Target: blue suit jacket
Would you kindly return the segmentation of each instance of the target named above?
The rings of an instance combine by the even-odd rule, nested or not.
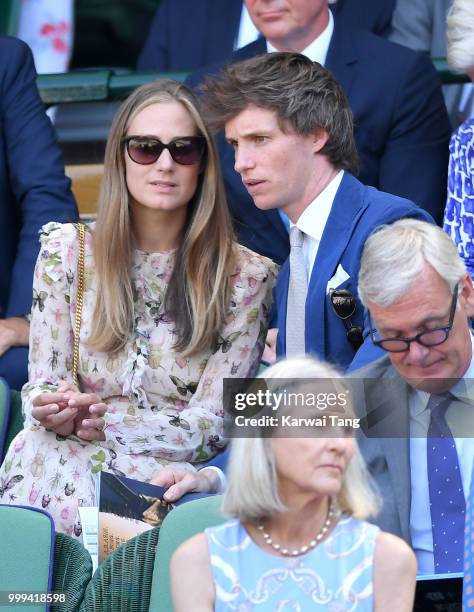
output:
[[[334,312],[327,293],[327,286],[340,266],[350,277],[343,283],[329,287],[348,289],[356,299],[356,310],[351,322],[365,328],[365,342],[357,353],[357,366],[367,363],[385,353],[372,345],[363,307],[358,298],[357,288],[361,253],[366,240],[376,227],[406,217],[412,217],[427,221],[432,221],[428,214],[408,201],[363,185],[346,171],[337,192],[321,239],[309,284],[306,303],[305,326],[306,351],[346,369],[354,358],[355,353],[347,339],[344,323]],[[286,331],[287,299],[289,279],[289,261],[286,261],[279,274],[275,294],[278,333],[277,354],[280,358],[286,354]]]
[[[352,31],[336,21],[327,57],[326,66],[338,80],[348,97],[355,119],[355,138],[361,161],[360,180],[364,183],[409,199],[430,212],[438,223],[442,221],[446,195],[450,126],[437,74],[429,58],[363,31]],[[240,243],[281,263],[286,259],[289,249],[287,232],[276,210],[262,211],[256,208],[234,169],[234,152],[220,133],[218,141],[227,195]],[[266,51],[266,40],[260,39],[232,54],[233,62],[251,58]],[[187,80],[196,89],[208,73],[216,73],[222,67],[221,63],[198,71]]]
[[[138,69],[158,71],[190,71],[228,57],[233,51],[238,32],[242,7],[242,0],[162,0],[151,24],[145,45],[138,59]],[[339,0],[332,9],[337,19],[341,19],[348,27],[359,27],[383,36],[390,34],[391,18],[396,0]]]
[[[0,37],[0,317],[26,314],[31,310],[33,270],[39,250],[39,230],[42,225],[52,220],[69,221],[77,219],[77,207],[71,192],[69,179],[65,176],[63,162],[52,125],[46,114],[36,86],[36,74],[32,56],[28,47],[22,41],[8,37]]]

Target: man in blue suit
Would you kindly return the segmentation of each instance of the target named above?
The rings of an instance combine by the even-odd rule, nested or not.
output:
[[[149,30],[146,42],[138,60],[138,70],[169,71],[191,71],[229,57],[233,51],[241,46],[240,41],[246,39],[245,35],[241,35],[242,22],[245,26],[244,0],[161,0]],[[365,29],[381,36],[386,36],[390,33],[391,19],[396,0],[337,0],[332,9],[337,19],[341,19],[348,27]]]
[[[36,74],[32,56],[28,47],[22,41],[9,37],[0,37],[0,375],[6,378],[12,388],[20,388],[27,378],[27,364],[29,324],[25,317],[31,310],[33,270],[39,250],[38,232],[41,226],[50,221],[75,221],[78,215],[76,204],[70,190],[70,181],[66,178],[60,151],[57,145],[54,130],[46,114],[36,86]]]
[[[360,257],[365,240],[377,226],[405,217],[431,220],[426,212],[408,201],[363,185],[350,174],[357,169],[357,154],[353,134],[352,114],[346,96],[333,76],[322,66],[299,54],[273,53],[227,66],[218,77],[209,77],[203,88],[204,109],[215,131],[225,128],[225,136],[235,153],[235,167],[258,210],[284,213],[291,223],[290,235],[298,234],[299,240],[280,272],[275,293],[276,299],[278,337],[277,354],[283,356],[307,352],[345,368],[351,363],[364,338],[369,352],[356,355],[358,365],[376,356],[368,336],[363,307],[356,297]],[[332,294],[337,288],[339,299],[349,298],[350,312],[345,306],[342,312]]]
[[[301,52],[330,70],[345,91],[355,117],[355,138],[361,162],[359,178],[363,183],[409,199],[428,211],[440,224],[445,203],[450,126],[438,78],[429,58],[363,31],[350,30],[346,23],[333,18],[326,0],[246,0],[248,10],[255,24],[264,36],[233,54],[230,61],[237,62],[274,50]],[[240,242],[280,263],[287,258],[289,247],[287,232],[277,210],[258,210],[253,204],[233,166],[233,153],[220,136],[219,145],[227,194]],[[198,87],[207,74],[219,72],[222,63],[200,70],[188,80],[193,87]]]

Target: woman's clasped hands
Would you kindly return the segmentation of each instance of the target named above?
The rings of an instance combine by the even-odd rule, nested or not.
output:
[[[97,394],[80,392],[76,386],[67,382],[59,383],[57,391],[41,393],[32,401],[32,415],[44,428],[64,437],[73,434],[85,441],[105,441],[104,431],[105,421],[103,417],[107,409],[106,405]]]

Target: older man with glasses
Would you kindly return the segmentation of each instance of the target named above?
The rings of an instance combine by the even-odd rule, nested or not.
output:
[[[474,455],[474,387],[473,339],[470,320],[474,313],[474,290],[472,281],[450,238],[439,228],[418,220],[404,219],[377,231],[367,240],[362,254],[359,278],[359,296],[369,312],[372,342],[387,352],[386,356],[351,374],[359,381],[363,378],[365,398],[356,398],[355,405],[365,416],[365,436],[361,436],[361,449],[384,497],[384,508],[376,521],[385,529],[406,538],[416,552],[420,574],[446,573],[462,571],[465,515],[465,499],[469,491]]]

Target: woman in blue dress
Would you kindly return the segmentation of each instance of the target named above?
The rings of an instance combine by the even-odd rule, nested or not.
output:
[[[469,272],[473,277],[474,267],[474,118],[470,117],[453,132],[450,143],[450,151],[447,198],[444,221],[444,229],[452,237]],[[454,0],[447,22],[448,63],[454,71],[466,74],[474,81],[474,3],[470,0]]]
[[[353,436],[355,423],[337,373],[330,367],[308,358],[298,358],[278,363],[265,371],[266,387],[283,398],[281,404],[270,406],[266,416],[277,417],[277,422],[264,421],[271,427],[244,431],[232,441],[227,486],[222,511],[233,519],[194,537],[179,547],[171,561],[171,576],[175,612],[246,611],[273,612],[316,610],[333,612],[412,611],[416,571],[416,558],[407,543],[363,520],[377,512],[380,502],[373,489]],[[299,421],[300,417],[320,419],[318,424]],[[329,384],[329,392],[322,396],[320,384]],[[287,383],[298,378],[326,380],[317,382],[309,380]],[[318,405],[311,409],[310,399],[318,397]],[[326,398],[325,410],[319,401]]]

